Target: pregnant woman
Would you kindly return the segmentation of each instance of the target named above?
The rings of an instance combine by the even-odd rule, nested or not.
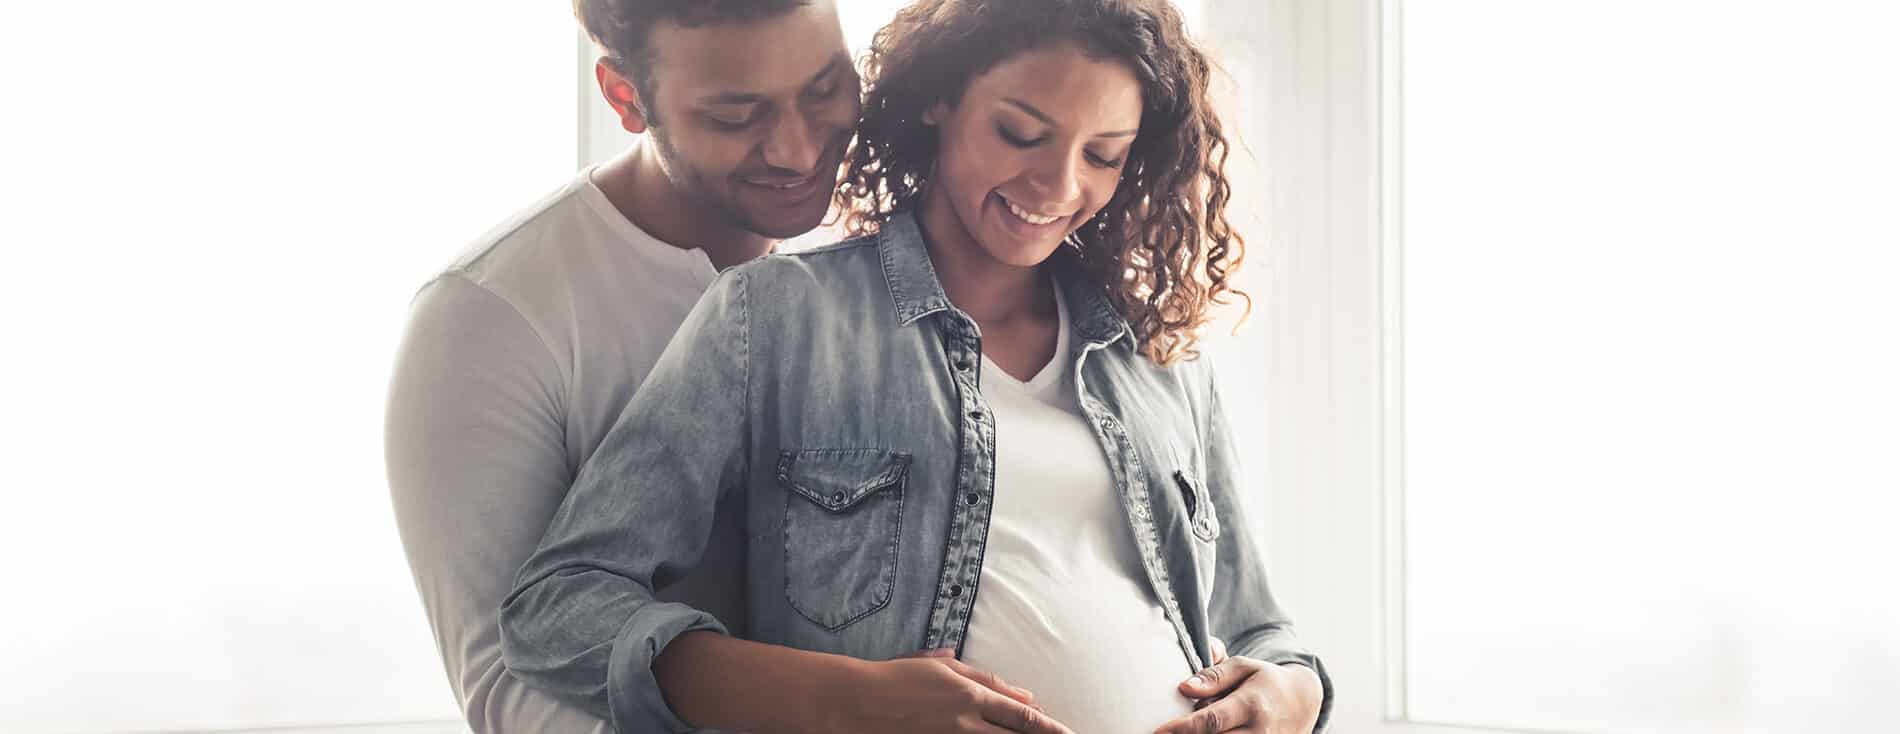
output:
[[[867,61],[865,114],[837,195],[848,228],[862,236],[823,249],[771,257],[726,271],[701,301],[575,485],[502,609],[505,658],[512,674],[610,717],[623,733],[714,728],[755,731],[1306,732],[1322,721],[1331,693],[1317,659],[1299,646],[1273,597],[1238,505],[1235,456],[1207,361],[1196,358],[1196,339],[1242,250],[1227,221],[1226,143],[1208,97],[1209,64],[1167,0],[919,0],[879,33]],[[704,551],[715,506],[728,495],[745,509],[749,641],[732,638],[711,614],[655,599],[652,591],[691,569]]]

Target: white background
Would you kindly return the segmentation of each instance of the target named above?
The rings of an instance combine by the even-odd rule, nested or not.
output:
[[[1798,7],[1646,1],[1551,3],[1409,2],[1404,23],[1404,288],[1407,713],[1420,720],[1577,731],[1900,731],[1889,697],[1900,689],[1900,534],[1900,257],[1900,96],[1894,83],[1900,13],[1887,4],[1817,2]]]
[[[0,621],[0,732],[127,731],[452,718],[456,712],[397,539],[383,472],[381,430],[386,379],[411,294],[470,239],[570,176],[575,158],[575,33],[564,3],[369,2],[13,3],[0,10],[0,86],[8,96],[0,148],[0,207],[6,212],[0,318],[4,320],[5,508],[0,517],[6,588]]]

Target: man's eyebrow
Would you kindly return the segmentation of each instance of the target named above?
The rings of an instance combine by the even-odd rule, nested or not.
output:
[[[1051,126],[1058,126],[1055,120],[1025,101],[1013,98],[1007,98],[1003,101],[1019,109],[1023,112]],[[1098,134],[1094,136],[1099,138],[1106,137],[1124,137],[1135,136],[1138,132],[1137,128]]]
[[[725,106],[754,104],[766,101],[765,95],[746,92],[723,92],[701,98],[700,104],[711,106]],[[806,82],[804,86],[809,86],[818,82],[827,76],[837,71],[841,64],[848,63],[848,56],[840,54]]]

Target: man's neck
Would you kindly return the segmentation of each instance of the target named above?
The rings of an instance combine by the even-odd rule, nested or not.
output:
[[[679,191],[665,173],[648,140],[644,139],[596,169],[591,179],[618,211],[642,231],[673,247],[703,250],[716,269],[722,270],[764,255],[771,250],[774,240],[731,225],[718,215],[691,201]]]

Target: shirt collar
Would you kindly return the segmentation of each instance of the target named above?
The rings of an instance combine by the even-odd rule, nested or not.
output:
[[[879,228],[877,244],[885,278],[899,324],[907,326],[928,314],[954,309],[931,263],[922,233],[911,211],[896,212]],[[1051,265],[1055,280],[1069,306],[1071,324],[1077,335],[1086,341],[1107,344],[1125,337],[1132,338],[1132,329],[1116,311],[1101,287],[1087,282],[1077,256],[1066,244],[1051,257]]]

